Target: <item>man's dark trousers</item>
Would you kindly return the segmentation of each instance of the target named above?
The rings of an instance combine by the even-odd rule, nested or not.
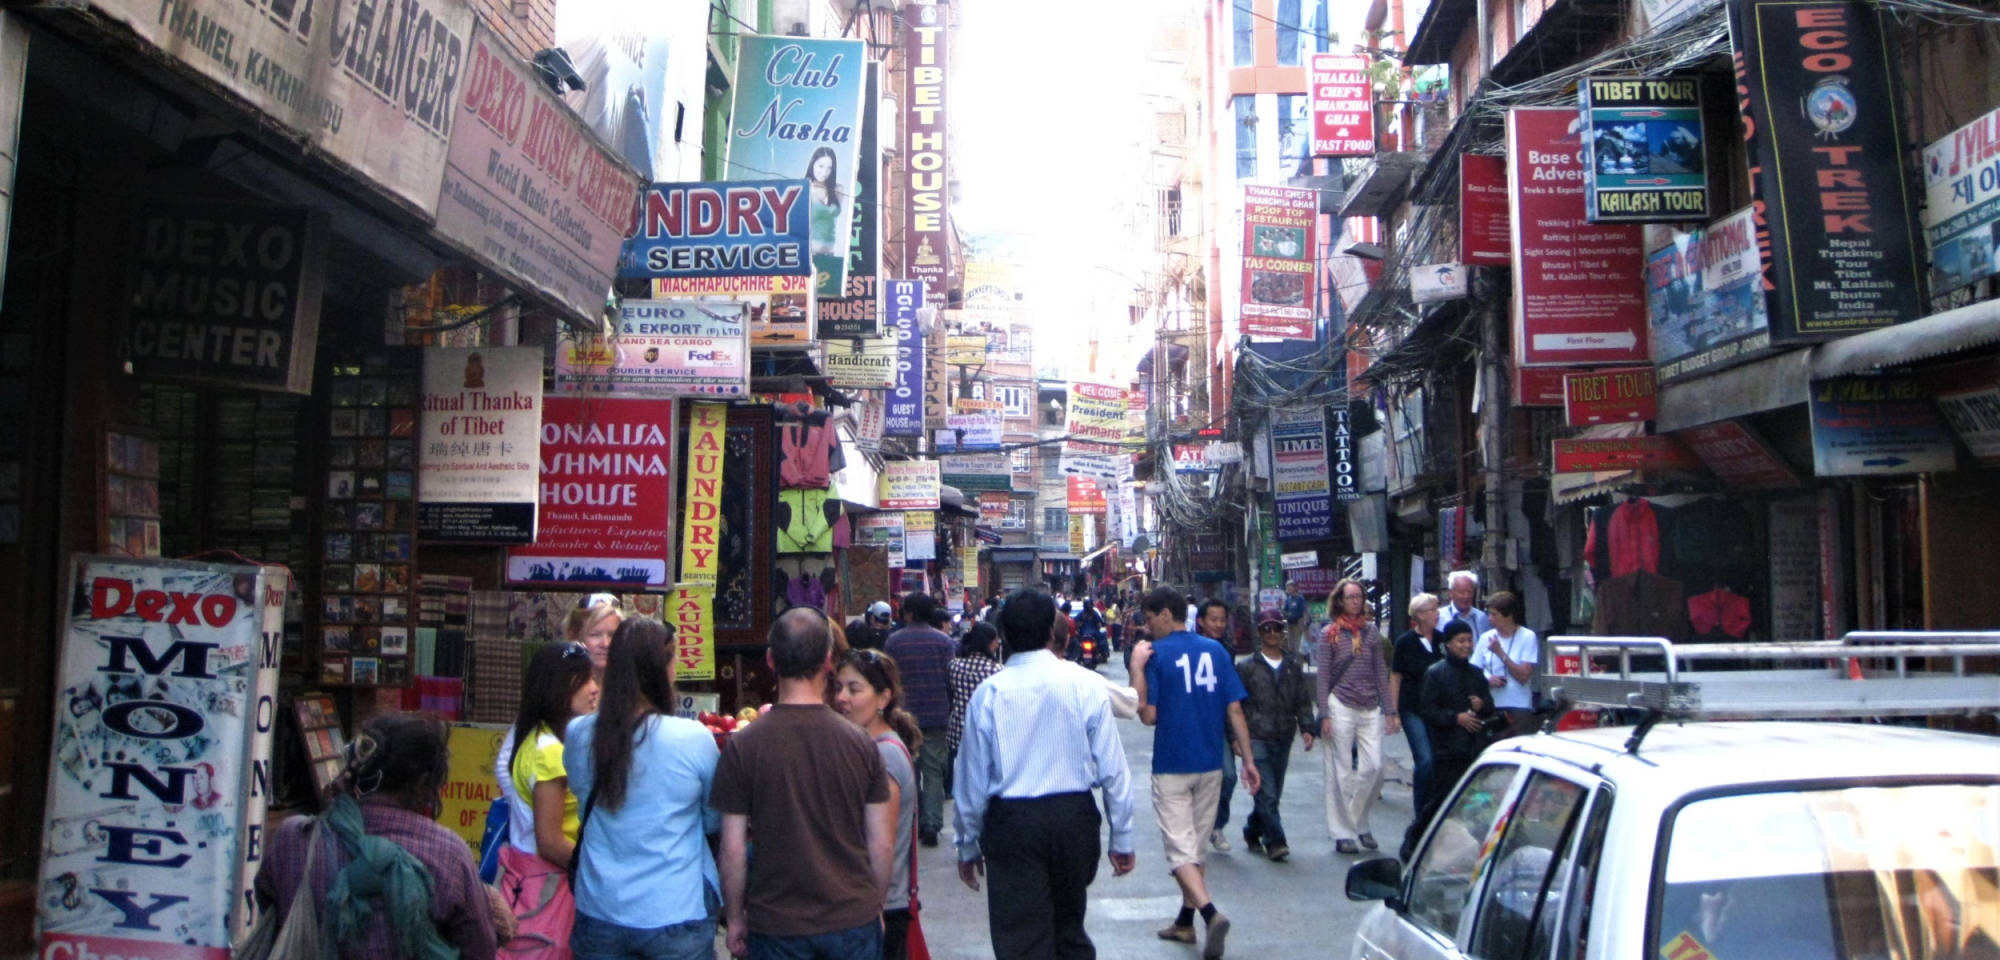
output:
[[[1268,847],[1288,846],[1279,810],[1292,742],[1253,739],[1251,743],[1254,763],[1262,781],[1259,791],[1252,795],[1253,809],[1244,829],[1244,839],[1251,844],[1261,843]]]
[[[988,806],[980,842],[986,868],[991,942],[997,959],[1057,957],[1066,960],[1095,960],[1095,949],[1084,928],[1088,886],[1094,880],[1101,851],[1099,836],[1101,817],[1090,792],[1083,792],[1024,799],[992,798]]]

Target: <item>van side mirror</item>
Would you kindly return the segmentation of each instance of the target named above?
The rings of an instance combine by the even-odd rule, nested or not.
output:
[[[1357,863],[1350,868],[1345,879],[1345,894],[1350,901],[1364,902],[1378,900],[1388,901],[1392,909],[1399,907],[1397,901],[1402,885],[1402,869],[1400,861],[1394,858],[1378,858]]]

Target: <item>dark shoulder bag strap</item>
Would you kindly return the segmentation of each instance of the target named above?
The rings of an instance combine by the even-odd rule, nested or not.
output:
[[[580,817],[578,834],[567,867],[567,871],[572,891],[575,890],[585,842],[585,832],[599,792],[594,788],[586,801]]]

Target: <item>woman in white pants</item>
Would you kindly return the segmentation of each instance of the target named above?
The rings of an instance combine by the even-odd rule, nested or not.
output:
[[[1322,759],[1326,767],[1326,807],[1328,828],[1339,853],[1354,854],[1379,847],[1368,826],[1367,813],[1378,791],[1382,770],[1382,737],[1400,731],[1389,679],[1389,651],[1382,638],[1368,618],[1365,589],[1359,581],[1345,578],[1335,587],[1331,603],[1332,619],[1317,650],[1317,699],[1321,712],[1321,734],[1327,745]]]

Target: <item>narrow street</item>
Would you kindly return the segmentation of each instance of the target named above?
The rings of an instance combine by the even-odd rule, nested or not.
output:
[[[1336,855],[1325,827],[1323,767],[1318,743],[1310,754],[1295,742],[1282,808],[1292,850],[1290,859],[1280,865],[1243,849],[1240,830],[1250,811],[1250,795],[1239,787],[1231,801],[1230,852],[1209,852],[1209,881],[1216,905],[1232,918],[1228,957],[1346,957],[1349,930],[1370,905],[1350,903],[1341,891],[1348,866],[1365,858]],[[1091,891],[1087,925],[1101,958],[1197,958],[1201,947],[1160,941],[1154,932],[1172,919],[1180,901],[1177,886],[1163,868],[1160,834],[1153,818],[1149,782],[1153,731],[1136,720],[1119,720],[1125,750],[1133,772],[1135,872],[1117,879],[1103,863]],[[939,848],[920,850],[920,886],[925,931],[933,957],[966,960],[991,957],[984,888],[976,895],[958,880],[948,828]],[[1385,781],[1383,797],[1370,814],[1373,833],[1391,855],[1410,816],[1407,746],[1399,734],[1384,741],[1388,775],[1404,782]],[[1123,666],[1115,660],[1100,671],[1123,682]]]

